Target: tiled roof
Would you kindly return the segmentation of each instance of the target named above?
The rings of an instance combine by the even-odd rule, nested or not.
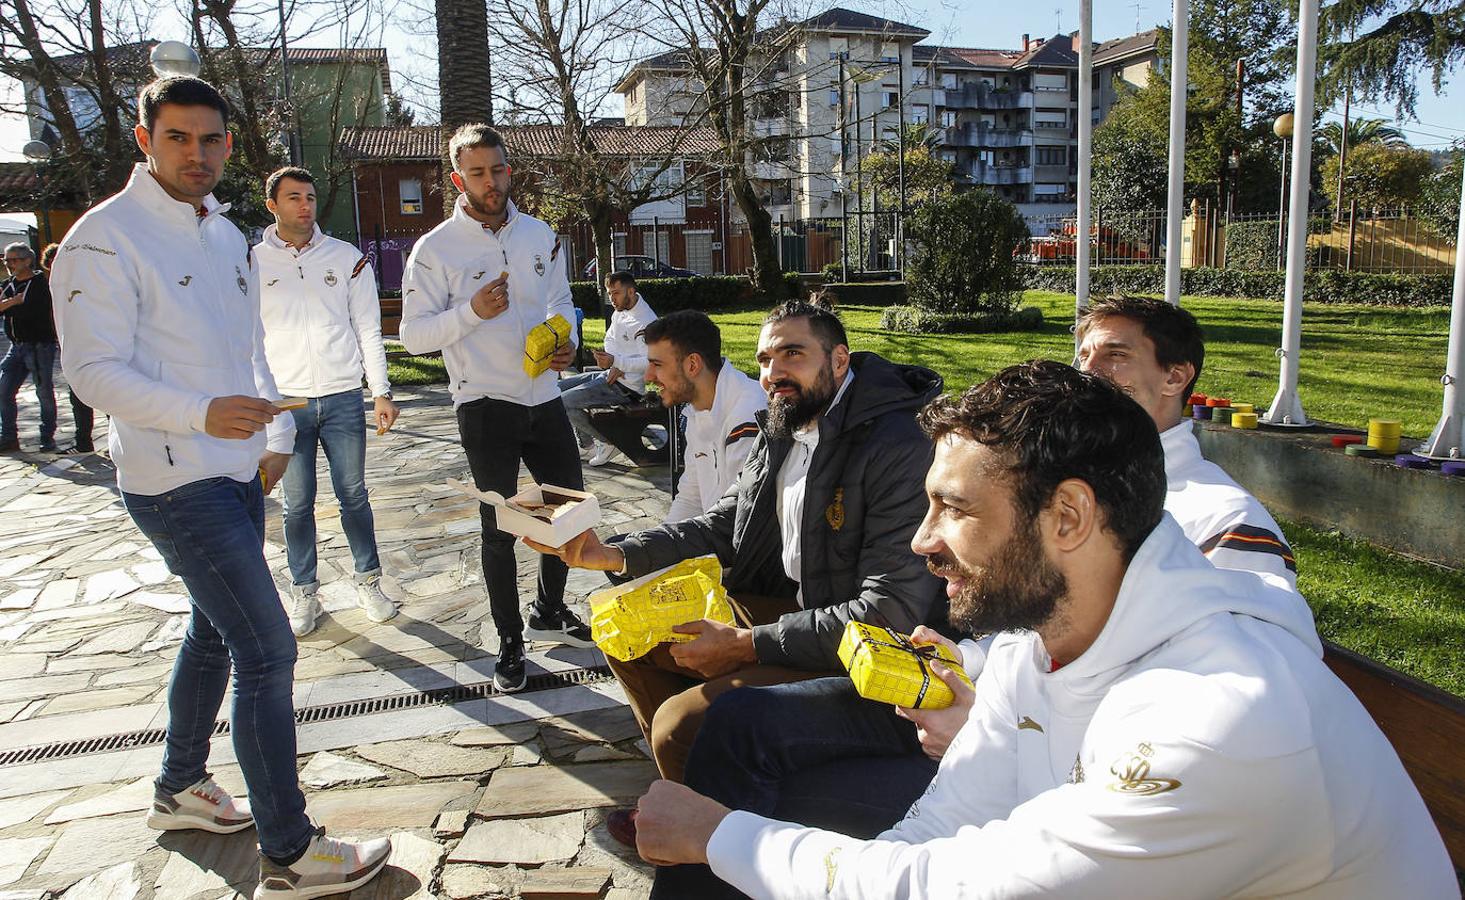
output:
[[[1078,64],[1077,52],[1073,47],[1073,39],[1071,35],[1058,34],[1041,42],[1038,46],[1021,55],[1014,63],[1015,67],[1047,66],[1076,68]]]
[[[805,30],[870,32],[890,35],[910,36],[919,39],[929,36],[931,31],[912,25],[840,7],[834,7],[824,12],[803,20],[800,24]]]
[[[1158,42],[1158,29],[1151,29],[1137,34],[1104,42],[1095,47],[1093,64],[1098,65],[1118,60],[1129,56],[1146,54],[1156,50]]]
[[[686,131],[668,126],[593,125],[588,129],[593,145],[602,153],[613,156],[652,156],[674,151],[686,156],[710,155],[718,151],[719,145],[711,128],[697,128]],[[342,137],[343,148],[347,155],[358,160],[437,160],[441,154],[441,130],[436,126],[407,126],[403,127],[355,127],[346,129]],[[508,145],[511,153],[534,157],[558,156],[564,133],[557,125],[505,126],[498,129]]]
[[[34,165],[28,162],[0,162],[0,194],[9,195],[33,191],[37,186],[37,179]]]
[[[1021,50],[1011,50],[976,48],[948,48],[951,54],[972,66],[984,68],[1011,68],[1022,55]]]
[[[383,48],[312,48],[291,46],[288,53],[288,60],[293,65],[344,63],[362,63],[376,66],[381,72],[384,91],[390,92],[391,88],[387,51]],[[116,63],[146,70],[151,49],[159,42],[149,40],[117,45],[108,48],[108,58]],[[64,71],[77,71],[89,61],[89,54],[78,53],[53,57],[52,61]],[[253,65],[264,65],[278,58],[278,48],[246,48],[245,52]]]

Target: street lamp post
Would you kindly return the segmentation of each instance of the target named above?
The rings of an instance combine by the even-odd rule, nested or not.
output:
[[[22,154],[35,168],[39,191],[39,209],[44,246],[52,242],[52,232],[49,211],[48,191],[45,176],[45,165],[52,154],[52,148],[44,141],[34,140],[26,143],[22,149]]]
[[[1291,112],[1278,115],[1273,124],[1273,133],[1280,139],[1281,153],[1277,253],[1276,269],[1281,270],[1283,263],[1287,190],[1288,184],[1287,153],[1287,142],[1292,136],[1294,128],[1294,116]]]

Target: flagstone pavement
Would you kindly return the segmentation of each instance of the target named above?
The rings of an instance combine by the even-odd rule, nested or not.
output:
[[[317,506],[325,619],[301,644],[295,686],[296,708],[333,710],[298,727],[299,765],[311,816],[336,835],[393,836],[392,867],[351,898],[641,898],[649,891],[651,869],[606,834],[605,813],[637,797],[656,775],[638,729],[613,679],[503,696],[460,692],[435,702],[391,704],[433,689],[483,686],[491,679],[497,641],[483,589],[475,504],[445,486],[447,477],[468,477],[445,387],[400,390],[402,417],[391,434],[368,438],[368,480],[389,593],[401,602],[401,613],[386,624],[372,624],[355,605],[350,559],[333,499],[324,491]],[[64,896],[68,900],[218,900],[252,892],[258,870],[253,831],[231,836],[152,832],[142,822],[162,752],[156,740],[84,742],[163,727],[166,681],[187,621],[188,597],[119,505],[113,469],[104,455],[61,457],[26,452],[0,456],[0,900]],[[585,474],[604,509],[603,532],[657,523],[669,500],[667,469],[633,469],[615,463]],[[602,664],[599,652],[533,644],[529,674]],[[283,592],[288,588],[277,494],[267,500],[267,559]],[[245,791],[226,736],[214,738],[210,769],[227,789]],[[36,402],[27,384],[20,394],[22,446],[36,447]],[[571,573],[569,600],[583,616],[585,595],[605,584],[601,574]],[[533,595],[536,558],[520,547],[521,597]],[[61,446],[70,443],[72,425],[61,386]],[[12,751],[64,744],[50,760]],[[105,447],[105,419],[100,417],[98,446]]]

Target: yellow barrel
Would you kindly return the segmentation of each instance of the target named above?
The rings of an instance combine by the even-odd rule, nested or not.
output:
[[[1254,413],[1255,411],[1254,405],[1250,403],[1240,403],[1234,402],[1230,405],[1234,412],[1243,413]]]
[[[1376,419],[1370,419],[1368,426],[1368,433],[1367,444],[1375,448],[1381,454],[1394,454],[1398,452],[1400,444],[1402,423],[1398,420]]]
[[[1243,429],[1258,429],[1258,415],[1254,412],[1234,412],[1231,416],[1231,423],[1233,427]]]

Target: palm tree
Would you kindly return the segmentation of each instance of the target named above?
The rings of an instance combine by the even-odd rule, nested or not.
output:
[[[493,122],[491,89],[492,83],[488,41],[487,10],[484,0],[435,0],[438,46],[440,113],[444,187],[443,193],[445,212],[450,213],[457,194],[447,181],[451,166],[446,156],[447,142],[458,127],[471,122]]]
[[[1352,148],[1371,142],[1393,147],[1406,146],[1407,142],[1402,132],[1382,119],[1363,118],[1350,120],[1347,125],[1347,147]],[[1343,134],[1343,126],[1335,121],[1322,126],[1319,130],[1319,135],[1335,155],[1339,153]]]

